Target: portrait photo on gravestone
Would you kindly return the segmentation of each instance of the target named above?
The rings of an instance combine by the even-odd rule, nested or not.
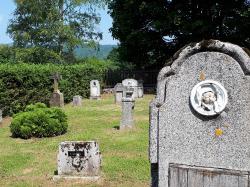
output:
[[[153,1],[135,0],[1,0],[0,6],[0,187],[250,187],[250,0],[215,0],[211,1],[193,0],[186,1],[180,0]]]

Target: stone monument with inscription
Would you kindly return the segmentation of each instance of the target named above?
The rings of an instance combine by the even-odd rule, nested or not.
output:
[[[122,99],[122,115],[120,125],[120,130],[127,128],[132,128],[134,125],[133,113],[135,102],[135,101],[132,95],[133,95],[134,91],[133,88],[127,88],[125,91],[125,93]]]
[[[101,98],[100,89],[100,84],[98,80],[92,80],[90,83],[90,99],[97,100],[99,100]]]
[[[125,87],[134,89],[133,90],[133,94],[132,96],[134,99],[138,98],[138,81],[134,79],[125,79],[122,81],[122,85]],[[124,93],[125,91],[127,89],[124,89]]]
[[[100,175],[101,167],[101,154],[100,152],[98,143],[94,141],[86,141],[88,142],[80,141],[65,141],[67,142],[62,142],[59,144],[58,163],[58,175],[54,175],[54,180],[61,179],[70,179],[91,180],[95,180],[99,179]]]
[[[63,107],[64,105],[64,101],[63,92],[62,94],[59,90],[58,83],[59,85],[59,80],[63,79],[62,78],[60,74],[59,76],[59,73],[56,73],[51,77],[54,81],[54,91],[53,91],[49,104],[50,102],[50,107]]]
[[[170,187],[187,186],[198,187],[202,186],[235,187],[247,187],[250,168],[250,94],[249,90],[250,86],[250,59],[248,54],[240,47],[236,45],[215,40],[209,40],[194,44],[188,45],[175,54],[171,62],[159,72],[157,83],[157,93],[156,98],[150,103],[150,146],[149,153],[151,168],[152,186],[156,187]]]

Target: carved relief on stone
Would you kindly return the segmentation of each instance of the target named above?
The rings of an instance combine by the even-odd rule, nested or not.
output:
[[[194,87],[191,92],[190,99],[191,104],[194,110],[200,114],[206,116],[213,116],[221,113],[225,108],[228,101],[228,97],[227,92],[225,89],[219,82],[211,80],[207,80],[199,83],[195,86]]]

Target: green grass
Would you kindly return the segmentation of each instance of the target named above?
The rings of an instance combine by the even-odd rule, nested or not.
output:
[[[64,109],[68,117],[69,127],[68,132],[64,135],[51,138],[36,139],[24,140],[11,138],[9,126],[11,119],[6,117],[0,127],[0,186],[14,186],[18,187],[37,186],[78,186],[97,187],[101,186],[110,187],[122,186],[120,187],[149,186],[150,176],[150,172],[148,157],[148,115],[149,103],[153,96],[149,95],[137,100],[135,106],[135,128],[130,130],[118,131],[115,127],[119,126],[121,113],[121,109],[119,105],[114,104],[114,99],[112,95],[105,95],[102,100],[98,101],[86,100],[83,101],[83,107],[79,108],[74,107],[70,104],[66,105]],[[57,154],[59,142],[71,140],[95,140],[99,142],[100,147],[102,154],[102,175],[101,180],[96,183],[84,183],[80,181],[72,181],[68,182],[62,181],[54,182],[52,178],[57,168]]]

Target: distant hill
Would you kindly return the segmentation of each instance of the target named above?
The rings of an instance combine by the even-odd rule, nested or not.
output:
[[[99,59],[105,59],[109,54],[112,49],[117,47],[117,45],[101,45],[100,44],[99,49],[90,48],[86,47],[80,47],[76,48],[74,52],[77,57],[95,57]]]

